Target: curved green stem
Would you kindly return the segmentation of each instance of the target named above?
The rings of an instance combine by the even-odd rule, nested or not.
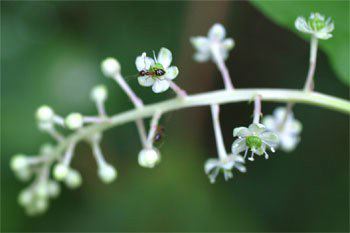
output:
[[[223,104],[248,101],[252,101],[257,95],[261,96],[261,101],[278,102],[288,102],[305,104],[323,107],[329,109],[345,113],[350,115],[350,102],[346,100],[320,93],[286,89],[236,89],[232,91],[226,90],[208,92],[201,94],[190,95],[183,98],[175,98],[157,103],[143,106],[143,107],[116,114],[106,121],[101,123],[97,123],[85,127],[75,132],[59,143],[56,149],[56,155],[59,155],[71,141],[79,141],[92,134],[104,131],[113,127],[140,119],[152,116],[158,111],[164,113],[191,107],[208,106],[215,104]]]

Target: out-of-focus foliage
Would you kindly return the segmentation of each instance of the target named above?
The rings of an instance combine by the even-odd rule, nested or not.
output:
[[[349,66],[349,60],[350,52],[349,48],[350,40],[350,29],[349,25],[343,22],[349,22],[350,18],[349,13],[349,1],[280,1],[268,1],[252,0],[252,3],[271,19],[280,25],[288,28],[295,32],[300,36],[309,41],[310,39],[310,35],[306,35],[296,30],[294,26],[294,22],[297,16],[303,16],[307,18],[311,12],[318,12],[333,19],[335,23],[335,29],[333,32],[333,38],[325,41],[320,40],[320,46],[327,54],[334,68],[338,75],[337,77],[341,79],[345,84],[350,85]],[[316,80],[318,78],[316,72]]]

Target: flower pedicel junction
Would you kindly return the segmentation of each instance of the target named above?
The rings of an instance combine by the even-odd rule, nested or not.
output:
[[[199,62],[213,61],[222,75],[225,90],[209,92],[193,95],[189,95],[173,81],[179,76],[179,69],[172,64],[172,52],[166,48],[161,48],[157,57],[153,53],[153,58],[148,57],[145,52],[136,58],[135,64],[139,75],[138,82],[142,86],[151,88],[154,93],[160,93],[171,89],[176,93],[177,97],[173,99],[150,105],[144,105],[142,100],[137,96],[123,78],[119,62],[113,58],[106,58],[101,65],[102,71],[105,76],[116,82],[128,96],[136,109],[111,116],[107,115],[104,104],[108,97],[107,89],[102,84],[93,88],[90,94],[90,99],[95,103],[97,110],[97,116],[85,116],[80,113],[74,112],[65,117],[58,115],[51,107],[44,105],[37,110],[36,117],[39,129],[52,136],[56,144],[46,143],[40,147],[38,155],[34,156],[19,154],[13,156],[10,166],[18,178],[23,181],[33,182],[19,194],[18,203],[24,207],[29,216],[43,213],[48,209],[49,199],[57,197],[60,192],[59,182],[63,182],[68,188],[77,188],[83,183],[80,173],[70,166],[76,146],[80,141],[87,141],[90,145],[98,167],[97,173],[102,182],[110,183],[116,179],[118,174],[116,169],[106,161],[100,146],[103,132],[118,125],[134,121],[137,127],[142,147],[138,157],[139,165],[146,168],[153,168],[159,163],[161,158],[160,151],[153,145],[160,118],[167,112],[189,107],[202,106],[210,106],[212,118],[218,157],[208,159],[204,166],[204,171],[209,177],[210,182],[214,183],[221,171],[226,181],[233,177],[233,171],[246,172],[245,161],[253,161],[258,157],[268,158],[277,150],[291,151],[299,144],[302,127],[301,122],[294,118],[293,107],[296,103],[303,103],[320,106],[350,114],[350,103],[345,100],[319,93],[313,92],[318,40],[326,40],[331,38],[334,25],[331,19],[327,19],[318,13],[312,13],[308,19],[299,16],[295,22],[296,28],[300,31],[311,35],[310,58],[310,63],[304,90],[272,89],[234,89],[225,61],[235,44],[233,38],[226,38],[225,28],[220,24],[216,24],[210,28],[207,37],[199,36],[191,38],[191,42],[196,51],[194,59]],[[253,121],[248,127],[242,126],[234,126],[233,133],[234,140],[230,152],[226,150],[223,140],[219,116],[221,104],[238,102],[243,101],[254,101]],[[262,101],[286,102],[286,106],[277,108],[272,115],[268,115],[262,118]],[[64,136],[58,131],[59,127],[69,129],[73,131],[70,135]],[[150,126],[147,133],[143,120],[151,116]]]

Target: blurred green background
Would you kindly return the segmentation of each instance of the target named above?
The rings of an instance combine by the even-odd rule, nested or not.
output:
[[[164,46],[173,51],[174,62],[181,70],[176,82],[191,94],[222,88],[222,80],[212,63],[198,64],[192,60],[193,51],[188,40],[190,36],[204,35],[213,23],[220,22],[226,26],[229,35],[235,39],[236,46],[227,62],[235,87],[302,88],[307,71],[309,48],[308,42],[299,35],[275,23],[272,15],[266,16],[256,6],[262,7],[260,3],[238,2],[24,2],[1,2],[1,232],[80,231],[266,231],[349,231],[349,117],[343,114],[301,104],[295,107],[295,115],[303,124],[302,141],[294,152],[287,154],[279,151],[267,161],[263,159],[247,164],[247,174],[236,174],[233,180],[224,183],[221,176],[215,185],[210,184],[203,170],[203,164],[207,158],[217,156],[208,108],[189,109],[166,115],[162,123],[166,129],[166,137],[161,149],[162,161],[157,168],[150,170],[139,167],[137,160],[140,145],[134,124],[127,124],[106,132],[103,142],[103,150],[108,160],[119,169],[118,180],[110,185],[102,185],[96,174],[96,166],[89,148],[84,144],[79,145],[73,164],[83,175],[83,187],[72,191],[64,187],[59,198],[51,202],[49,211],[44,215],[33,218],[27,217],[17,202],[17,193],[27,185],[17,181],[8,166],[11,155],[20,152],[34,155],[42,143],[51,139],[37,130],[34,117],[35,109],[44,103],[53,106],[56,112],[65,115],[73,111],[78,111],[88,115],[96,112],[88,97],[89,91],[95,84],[103,83],[108,86],[110,97],[107,104],[109,114],[131,109],[131,103],[117,85],[103,77],[99,69],[100,60],[108,56],[114,56],[120,61],[124,76],[137,74],[134,65],[135,57],[144,51],[150,52]],[[348,99],[349,88],[338,78],[343,74],[336,71],[326,49],[319,52],[316,76],[316,90],[322,92]],[[246,103],[223,105],[221,117],[226,147],[231,148],[233,127],[250,124],[252,106]],[[337,28],[349,28],[349,2],[343,1],[322,2],[312,1],[304,4],[328,16],[327,6],[334,12],[346,12],[345,17],[335,23],[334,41],[320,41],[322,49],[326,43],[336,43]],[[132,76],[127,81],[147,104],[175,96],[171,91],[158,95],[153,94],[149,88],[140,87]],[[268,115],[277,104],[265,103],[262,111]],[[342,69],[349,70],[349,56],[342,56]],[[295,3],[297,15],[310,13]],[[288,9],[292,3],[284,5],[280,2],[282,9]],[[349,34],[345,34],[346,43],[349,44]]]

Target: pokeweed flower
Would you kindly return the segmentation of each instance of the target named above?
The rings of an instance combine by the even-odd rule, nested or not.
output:
[[[234,129],[233,134],[234,137],[239,137],[232,144],[232,154],[238,154],[245,151],[244,158],[246,158],[248,150],[251,150],[251,155],[248,159],[251,161],[254,161],[254,153],[260,156],[264,154],[266,159],[270,158],[266,151],[268,147],[272,152],[275,152],[275,148],[277,147],[279,142],[278,137],[275,133],[267,131],[265,125],[258,123],[252,123],[248,128],[244,127],[238,127]]]
[[[331,33],[334,29],[334,24],[330,17],[326,19],[325,16],[324,16],[319,13],[311,13],[311,14],[307,20],[303,17],[298,17],[295,22],[295,27],[300,31],[307,34],[310,34],[316,37],[316,38],[326,40],[332,37]]]
[[[192,44],[197,51],[194,56],[194,59],[199,62],[204,62],[213,59],[216,63],[219,57],[224,60],[227,59],[229,51],[234,48],[235,43],[233,39],[229,38],[225,39],[226,31],[222,24],[216,23],[210,29],[208,33],[207,37],[202,36],[192,37],[190,40]]]
[[[227,180],[233,177],[232,169],[235,168],[244,173],[246,170],[245,166],[243,165],[245,162],[243,157],[239,155],[232,155],[232,154],[222,159],[221,158],[209,159],[208,159],[204,166],[205,173],[207,174],[211,183],[215,183],[217,175],[218,175],[220,171],[224,173],[224,179]]]
[[[280,107],[274,110],[273,115],[269,115],[264,117],[262,121],[268,130],[274,132],[278,136],[279,140],[279,147],[283,150],[288,152],[294,150],[300,140],[299,134],[301,133],[302,129],[302,124],[298,120],[294,118],[293,112],[286,113],[286,108]]]
[[[157,59],[154,55],[154,59],[147,57],[145,52],[140,56],[137,57],[135,62],[137,69],[139,73],[138,81],[140,85],[148,87],[151,86],[154,93],[160,93],[168,90],[171,84],[172,80],[176,78],[179,72],[178,68],[175,66],[170,66],[172,59],[172,54],[170,50],[166,48],[161,48],[158,54]]]
[[[140,166],[147,168],[152,168],[156,166],[160,161],[161,157],[160,156],[160,152],[155,148],[147,148],[142,150],[141,150],[138,156],[138,162]]]

